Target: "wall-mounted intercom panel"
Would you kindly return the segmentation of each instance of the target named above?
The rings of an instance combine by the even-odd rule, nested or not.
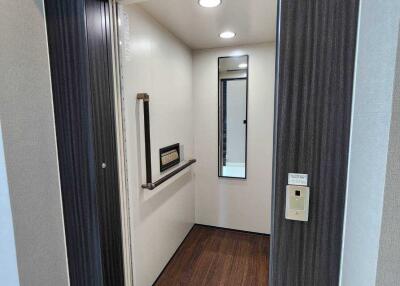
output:
[[[310,188],[306,186],[287,185],[286,190],[286,203],[285,218],[289,220],[304,221],[308,221],[309,208],[309,204]]]

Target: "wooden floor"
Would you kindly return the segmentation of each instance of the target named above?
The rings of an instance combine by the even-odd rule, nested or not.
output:
[[[235,285],[252,286],[258,286],[268,285],[269,249],[269,237],[265,235],[255,234],[209,227],[205,226],[195,225],[159,278],[154,285],[163,286],[190,285],[190,286],[205,285],[209,286],[218,285],[237,286]]]

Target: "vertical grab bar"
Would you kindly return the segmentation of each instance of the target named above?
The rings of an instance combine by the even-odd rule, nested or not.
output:
[[[149,107],[149,95],[146,93],[138,93],[137,96],[137,100],[143,100],[144,122],[144,129],[145,149],[146,171],[146,183],[151,185],[152,181],[152,177],[151,156],[151,149],[150,128]]]

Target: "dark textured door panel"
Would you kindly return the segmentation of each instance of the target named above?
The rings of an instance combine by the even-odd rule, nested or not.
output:
[[[56,127],[65,228],[67,244],[67,252],[71,285],[123,285],[122,243],[115,130],[110,29],[110,13],[107,1],[99,0],[46,0],[45,4]]]
[[[272,247],[271,281],[273,286],[338,286],[347,173],[347,167],[352,104],[352,93],[359,0],[280,0],[280,29],[279,56],[277,67],[276,118],[274,200]],[[304,173],[309,175],[310,197],[309,222],[290,221],[285,219],[285,189],[289,173]]]

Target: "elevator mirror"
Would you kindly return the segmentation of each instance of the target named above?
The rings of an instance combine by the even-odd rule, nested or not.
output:
[[[231,178],[246,179],[247,145],[247,105],[248,83],[248,66],[249,58],[247,54],[242,56],[226,57],[218,58],[219,112],[219,141],[219,150],[218,154],[219,160],[219,177],[226,177]]]

